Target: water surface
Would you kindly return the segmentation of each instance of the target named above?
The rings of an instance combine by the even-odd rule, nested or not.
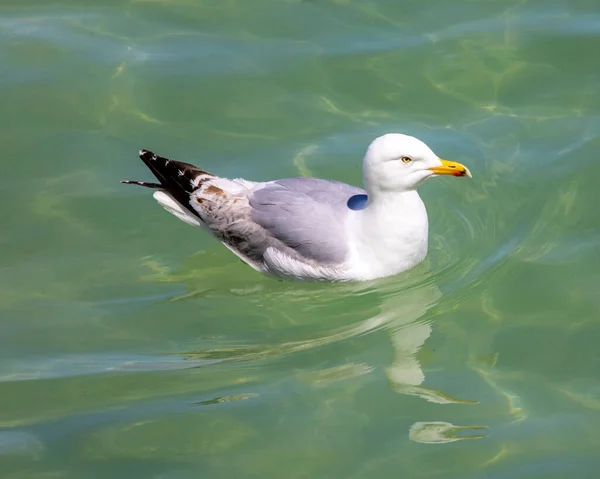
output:
[[[600,268],[597,168],[600,127],[600,14],[596,2],[556,0],[504,1],[206,0],[50,0],[7,0],[0,9],[0,142],[2,146],[0,262],[0,476],[7,478],[373,478],[595,478],[600,464],[599,298]],[[151,178],[135,155],[143,147],[223,175],[262,179],[308,174],[360,184],[362,155],[372,137],[398,130],[424,139],[440,156],[468,164],[475,179],[438,178],[421,188],[430,216],[430,253],[425,263],[406,274],[370,283],[343,285],[281,283],[256,274],[208,236],[168,215],[141,189],[118,184],[122,178]]]

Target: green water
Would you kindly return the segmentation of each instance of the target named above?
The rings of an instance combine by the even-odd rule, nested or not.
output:
[[[0,9],[0,219],[0,478],[443,478],[597,478],[600,465],[600,299],[600,225],[597,164],[600,141],[600,10],[597,1],[537,0],[525,1],[191,0],[4,0]],[[474,179],[437,178],[421,188],[430,216],[430,251],[426,262],[407,274],[372,283],[341,285],[283,283],[259,276],[212,239],[164,212],[145,190],[121,185],[119,179],[151,179],[136,155],[140,147],[199,165],[218,174],[262,180],[297,175],[313,175],[360,184],[362,155],[371,138],[390,131],[406,132],[425,140],[440,156],[469,165]]]

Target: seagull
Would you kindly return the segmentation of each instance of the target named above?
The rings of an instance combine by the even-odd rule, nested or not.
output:
[[[295,177],[263,182],[220,177],[192,165],[159,156],[149,150],[141,150],[138,155],[157,179],[158,183],[125,180],[121,182],[154,189],[153,197],[164,209],[188,224],[205,229],[254,270],[280,279],[310,281],[367,281],[398,274],[414,267],[425,259],[428,247],[428,219],[425,206],[416,189],[431,177],[445,175],[473,177],[468,168],[459,163],[441,159],[423,142],[414,137],[398,133],[389,133],[372,140],[363,159],[363,189],[339,181],[304,177]]]

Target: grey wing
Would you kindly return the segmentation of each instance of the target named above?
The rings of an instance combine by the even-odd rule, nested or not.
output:
[[[347,206],[348,199],[353,195],[366,193],[359,188],[335,181],[310,178],[290,178],[263,184],[251,192],[249,199],[251,220],[262,227],[271,236],[307,259],[323,263],[340,263],[345,259],[348,249],[344,231],[344,221],[350,210]]]

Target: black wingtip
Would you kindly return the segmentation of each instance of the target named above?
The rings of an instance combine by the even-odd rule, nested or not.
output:
[[[151,160],[156,158],[157,156],[152,151],[144,149],[140,149],[142,150],[139,150],[139,155],[140,159],[145,160]]]
[[[121,183],[126,184],[128,184],[140,186],[148,188],[157,189],[163,188],[164,187],[160,184],[148,182],[131,180],[121,180]]]
[[[139,152],[139,157],[160,183],[153,183],[141,181],[123,180],[122,183],[136,185],[154,189],[159,189],[167,192],[183,207],[187,209],[191,213],[199,217],[199,214],[189,205],[190,201],[190,196],[199,185],[194,182],[199,175],[213,176],[193,165],[173,160],[160,156],[149,150],[141,149]]]

